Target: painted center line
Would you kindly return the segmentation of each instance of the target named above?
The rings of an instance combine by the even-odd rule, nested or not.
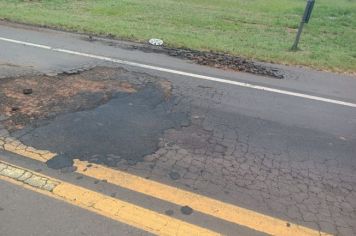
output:
[[[100,193],[47,176],[1,161],[0,162],[0,180],[6,181],[45,195],[49,197],[64,201],[73,205],[96,213],[103,216],[132,226],[157,235],[200,235],[215,236],[220,235],[219,233],[194,225],[178,219],[167,216],[115,198],[104,195]]]
[[[274,88],[256,85],[253,84],[235,81],[214,77],[177,70],[155,66],[134,62],[118,59],[103,56],[81,52],[53,47],[46,45],[39,44],[0,37],[0,40],[3,41],[18,44],[37,48],[79,56],[100,60],[111,62],[124,65],[157,71],[189,77],[198,79],[211,81],[243,87],[253,89],[265,91],[280,94],[302,98],[312,100],[351,107],[356,108],[356,103],[354,103],[338,100],[323,97],[315,96],[307,94],[294,92],[286,90],[282,90]]]
[[[100,180],[106,180],[108,183],[168,202],[178,205],[183,206],[187,205],[200,212],[219,219],[249,228],[253,230],[265,233],[269,235],[282,236],[330,236],[330,234],[309,228],[300,225],[287,222],[284,220],[273,217],[215,199],[206,196],[191,192],[168,185],[152,180],[147,179],[118,170],[111,169],[104,166],[75,159],[74,162],[75,172],[85,176]],[[57,155],[49,151],[41,150],[26,146],[19,141],[8,137],[3,145],[4,150],[21,155],[21,156],[36,160],[41,162],[45,162]]]

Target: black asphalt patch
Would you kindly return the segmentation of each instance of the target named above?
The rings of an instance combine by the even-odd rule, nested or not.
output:
[[[108,166],[117,166],[120,161],[125,160],[132,165],[143,160],[144,156],[154,153],[158,149],[159,141],[165,130],[174,128],[177,129],[190,123],[188,105],[180,106],[178,97],[171,96],[167,97],[164,90],[159,86],[153,83],[147,83],[144,87],[135,93],[130,94],[118,92],[113,100],[92,110],[76,112],[60,116],[51,121],[47,124],[36,128],[19,139],[25,144],[39,149],[48,150],[55,153],[61,153],[47,163],[50,168],[60,169],[71,166],[74,158],[100,164],[104,164]]]
[[[54,157],[46,162],[47,166],[54,169],[62,169],[73,165],[74,164],[73,159],[66,155],[60,154]]]
[[[193,213],[193,209],[191,207],[187,206],[183,206],[182,208],[181,206],[181,213],[185,215],[189,215]]]

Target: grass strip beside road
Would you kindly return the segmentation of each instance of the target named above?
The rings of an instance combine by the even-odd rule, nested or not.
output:
[[[102,1],[88,0],[84,1],[50,0],[33,1],[13,0],[0,0],[0,17],[20,22],[50,26],[75,31],[105,35],[113,35],[119,38],[138,41],[146,41],[150,38],[155,37],[161,38],[171,47],[184,47],[201,50],[211,50],[266,61],[281,63],[305,65],[317,68],[338,71],[356,72],[356,0],[329,0],[317,1],[310,23],[305,28],[300,46],[303,50],[296,52],[289,51],[294,39],[296,32],[306,1],[302,0],[256,0],[252,1],[242,0],[153,0],[149,1],[135,0],[126,0],[118,1],[112,0]]]

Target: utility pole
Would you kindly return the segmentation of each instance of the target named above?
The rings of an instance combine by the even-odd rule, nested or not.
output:
[[[307,4],[300,24],[299,27],[296,37],[295,41],[291,49],[292,51],[296,51],[298,48],[298,46],[303,29],[304,25],[309,23],[310,18],[314,7],[315,1],[316,0],[307,0]]]

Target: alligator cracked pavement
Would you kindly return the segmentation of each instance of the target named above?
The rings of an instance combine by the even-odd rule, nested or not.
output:
[[[328,98],[355,104],[356,79],[352,77],[288,67],[281,68],[286,72],[285,78],[280,80],[204,67],[164,55],[111,46],[98,40],[89,42],[76,35],[49,30],[35,31],[28,29],[2,27],[7,36],[21,40],[20,32],[24,31],[33,36],[33,42],[46,43],[56,48],[57,37],[62,38],[61,45],[67,49],[110,57],[124,55],[125,59],[148,64],[153,61],[156,66],[199,74],[206,74],[236,81],[246,82],[290,92],[282,94],[238,86],[214,81],[195,79],[186,75],[134,67],[82,56],[48,51],[28,46],[14,46],[8,42],[0,42],[0,47],[14,47],[14,52],[25,50],[37,56],[31,68],[37,72],[6,72],[6,78],[0,79],[0,112],[0,149],[46,164],[48,173],[60,173],[66,178],[73,174],[81,174],[83,178],[97,178],[111,188],[115,185],[146,196],[179,205],[180,209],[189,209],[189,214],[178,213],[168,208],[165,216],[189,222],[186,229],[193,226],[189,224],[200,217],[220,217],[202,207],[198,211],[193,199],[213,199],[221,203],[237,206],[265,220],[279,223],[264,230],[256,224],[220,218],[234,225],[216,227],[208,224],[194,229],[201,233],[206,227],[212,235],[216,232],[235,236],[237,224],[243,235],[257,235],[261,233],[280,235],[285,231],[289,235],[356,235],[356,108],[328,102]],[[31,171],[17,169],[11,164],[0,164],[0,174],[22,181],[20,176],[31,175]],[[175,189],[177,196],[183,192],[191,197],[191,205],[163,192],[166,185]],[[28,53],[16,62],[21,68],[32,54]],[[12,52],[8,51],[2,59],[14,64]],[[156,193],[149,188],[157,183],[161,184]],[[145,227],[135,222],[132,226],[148,231]],[[301,97],[289,95],[296,92],[310,96]],[[32,94],[23,94],[25,88],[32,88]],[[40,187],[51,191],[57,182],[48,187]],[[146,212],[148,217],[156,217],[153,212]],[[9,175],[6,170],[15,168]],[[160,234],[159,230],[147,232]],[[311,96],[327,99],[316,100]],[[113,177],[119,173],[122,179]],[[120,218],[124,223],[126,218]]]

